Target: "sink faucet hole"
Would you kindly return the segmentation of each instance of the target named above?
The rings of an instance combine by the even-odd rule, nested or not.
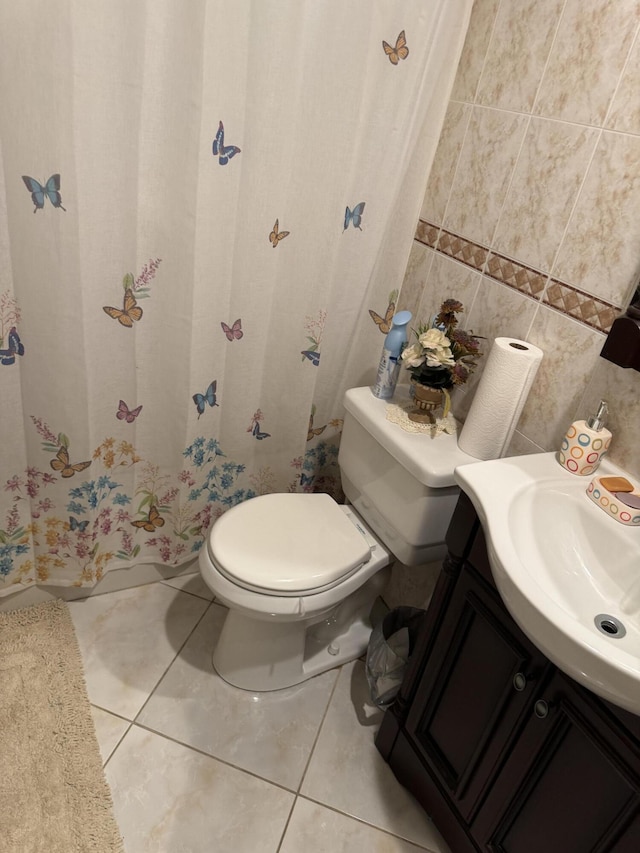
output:
[[[599,614],[593,619],[598,630],[612,638],[619,639],[625,636],[626,630],[622,622],[615,617],[608,614]]]

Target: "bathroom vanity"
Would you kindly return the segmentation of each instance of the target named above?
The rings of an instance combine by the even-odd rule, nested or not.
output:
[[[520,853],[636,853],[640,850],[640,717],[607,702],[562,672],[523,634],[506,609],[492,579],[483,530],[470,499],[461,492],[447,535],[448,553],[397,700],[385,714],[375,744],[401,783],[410,790],[430,815],[454,853],[489,851]]]

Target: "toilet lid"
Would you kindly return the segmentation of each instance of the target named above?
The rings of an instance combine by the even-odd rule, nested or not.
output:
[[[333,585],[370,559],[370,547],[365,538],[329,495],[312,493],[302,494],[287,493],[264,495],[247,501],[231,509],[214,523],[208,539],[209,555],[222,573],[241,586],[283,595],[306,592]]]

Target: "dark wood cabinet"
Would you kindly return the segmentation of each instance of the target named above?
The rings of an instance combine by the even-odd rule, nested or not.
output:
[[[462,494],[447,536],[449,552],[398,699],[385,715],[375,743],[399,779],[426,808],[454,852],[491,851],[510,853],[640,853],[640,719],[597,698],[552,665],[513,622],[493,585],[482,530],[469,499]]]

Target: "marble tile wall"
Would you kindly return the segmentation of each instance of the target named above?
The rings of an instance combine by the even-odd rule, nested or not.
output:
[[[545,355],[510,449],[511,454],[556,449],[571,420],[591,415],[602,395],[612,409],[608,424],[614,435],[610,457],[630,472],[640,477],[640,373],[619,368],[599,357],[606,333],[633,293],[640,268],[640,0],[475,0],[470,26],[424,200],[398,305],[424,323],[436,312],[443,297],[456,297],[466,306],[461,325],[491,340],[499,335],[525,339],[542,348]],[[481,370],[454,400],[454,412],[464,419]]]

